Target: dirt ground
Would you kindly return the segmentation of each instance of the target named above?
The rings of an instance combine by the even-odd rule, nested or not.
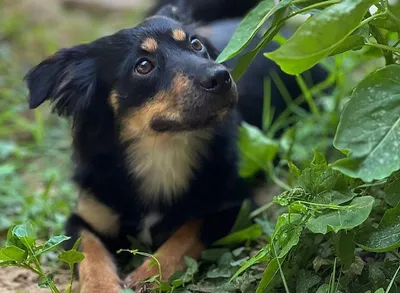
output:
[[[51,291],[46,288],[40,288],[37,283],[38,279],[37,275],[30,271],[22,268],[8,267],[4,268],[0,268],[0,293],[48,293]],[[54,281],[58,289],[62,292],[67,288],[69,280],[69,272],[66,270],[56,269],[58,270],[48,270],[55,273]],[[78,293],[78,284],[74,284],[73,289],[73,293]]]

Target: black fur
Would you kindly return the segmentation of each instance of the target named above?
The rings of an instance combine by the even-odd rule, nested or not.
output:
[[[26,77],[30,95],[29,106],[34,109],[46,100],[51,100],[58,115],[73,116],[73,149],[76,166],[73,179],[80,189],[89,192],[100,202],[114,210],[121,218],[120,230],[118,236],[103,235],[93,229],[76,214],[72,214],[66,225],[66,234],[74,237],[68,245],[73,244],[81,229],[88,229],[97,234],[111,251],[129,247],[128,235],[136,237],[140,231],[139,225],[146,214],[156,210],[164,219],[150,229],[153,240],[151,249],[156,249],[168,238],[175,229],[190,219],[200,218],[204,220],[201,238],[207,246],[230,231],[243,199],[250,197],[251,189],[238,175],[237,128],[244,116],[246,121],[260,127],[263,95],[262,85],[264,77],[269,74],[269,70],[276,70],[283,79],[294,97],[301,93],[293,78],[283,74],[276,65],[260,55],[238,83],[239,103],[222,121],[213,118],[201,120],[212,110],[221,108],[220,101],[235,96],[234,91],[219,96],[204,93],[194,88],[183,103],[185,129],[174,126],[164,131],[193,131],[197,129],[208,129],[214,134],[207,145],[209,156],[201,160],[194,171],[188,190],[171,202],[160,200],[156,202],[146,202],[141,195],[140,180],[130,174],[126,154],[128,145],[135,143],[135,139],[122,142],[120,136],[122,117],[133,109],[139,109],[160,92],[167,90],[171,87],[174,71],[181,71],[195,80],[203,65],[207,68],[218,66],[212,61],[226,44],[240,20],[232,20],[232,24],[224,23],[212,23],[205,38],[198,37],[206,45],[207,52],[195,53],[188,49],[190,42],[176,44],[170,40],[170,30],[184,26],[188,35],[198,28],[190,25],[187,18],[174,18],[157,17],[146,20],[135,28],[127,29],[89,43],[61,50],[32,69]],[[133,76],[132,71],[139,57],[145,54],[139,49],[141,41],[149,37],[154,38],[159,44],[158,50],[164,57],[160,59],[147,54],[157,65],[158,74],[145,78]],[[280,113],[286,107],[278,90],[273,87],[273,104]],[[108,100],[113,89],[119,92],[119,108],[114,111]],[[323,80],[327,73],[316,67],[313,71],[317,81]],[[163,16],[174,17],[174,13],[167,7],[160,12]],[[225,65],[232,67],[236,59]]]
[[[190,15],[193,20],[202,22],[204,23],[224,19],[239,17],[241,17],[260,2],[260,0],[188,0],[158,0],[149,12],[149,15],[151,15],[161,8],[169,4],[177,6],[177,7],[185,10],[185,13]]]

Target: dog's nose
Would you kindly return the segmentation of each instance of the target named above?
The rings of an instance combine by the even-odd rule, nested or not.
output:
[[[225,68],[221,67],[211,68],[207,69],[205,74],[199,79],[199,83],[201,87],[207,91],[211,92],[215,94],[222,95],[229,91],[231,89],[232,83],[231,77],[229,73]]]

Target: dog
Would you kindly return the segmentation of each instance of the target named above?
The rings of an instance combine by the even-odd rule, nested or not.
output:
[[[151,16],[163,7],[167,5],[173,5],[184,9],[184,13],[190,16],[191,20],[204,24],[215,21],[243,17],[248,11],[256,6],[261,0],[249,0],[245,1],[241,0],[157,0],[148,12],[148,16]]]
[[[33,110],[49,99],[58,115],[72,118],[73,158],[75,165],[73,180],[79,188],[79,196],[74,210],[66,223],[66,234],[71,237],[69,248],[81,237],[80,249],[86,257],[77,268],[82,293],[118,293],[122,287],[144,290],[143,281],[159,273],[151,263],[151,259],[146,259],[139,267],[125,275],[119,273],[116,250],[131,247],[130,235],[153,250],[162,267],[162,280],[168,280],[176,271],[185,269],[184,256],[199,259],[202,250],[230,232],[244,199],[251,198],[252,188],[238,173],[239,155],[237,146],[238,128],[242,120],[261,127],[262,113],[262,80],[268,72],[259,64],[272,65],[262,55],[237,84],[233,81],[227,66],[215,62],[219,52],[227,43],[239,21],[233,19],[231,24],[214,23],[200,29],[185,15],[179,13],[179,8],[168,4],[133,28],[125,29],[85,44],[62,49],[33,67],[25,77],[29,92],[29,105]],[[284,106],[277,90],[272,103],[281,110]],[[300,88],[292,87],[291,94],[301,93]],[[321,69],[316,68],[317,77],[322,80]],[[221,32],[225,33],[225,41],[221,41]]]

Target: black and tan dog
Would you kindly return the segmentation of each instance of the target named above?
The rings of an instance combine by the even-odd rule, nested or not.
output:
[[[36,108],[46,100],[51,100],[57,114],[73,117],[73,147],[75,164],[74,180],[81,191],[76,207],[67,224],[66,233],[72,237],[71,243],[82,236],[81,248],[86,257],[78,267],[82,293],[116,293],[123,287],[139,288],[142,281],[156,274],[156,267],[149,269],[150,260],[146,260],[140,267],[126,276],[120,276],[112,255],[119,249],[131,247],[128,236],[132,236],[153,249],[161,264],[164,279],[168,279],[173,273],[184,268],[184,256],[199,257],[202,249],[229,232],[244,198],[249,196],[250,190],[238,175],[237,127],[241,120],[240,114],[246,117],[258,117],[253,124],[260,124],[262,104],[262,78],[267,72],[265,67],[251,67],[237,87],[226,67],[215,62],[217,52],[211,42],[196,33],[196,28],[185,18],[179,17],[175,7],[167,6],[132,29],[123,30],[92,42],[61,50],[31,69],[26,78],[30,94],[30,108]],[[281,100],[278,94],[274,101],[280,105]],[[246,87],[246,83],[258,85],[254,88]],[[232,32],[227,32],[225,45]],[[317,71],[318,78],[322,79],[321,71]],[[297,87],[293,92],[301,93]],[[255,109],[254,115],[248,114]]]

